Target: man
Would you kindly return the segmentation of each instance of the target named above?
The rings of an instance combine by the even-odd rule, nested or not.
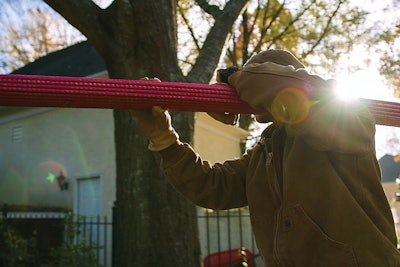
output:
[[[327,267],[360,266],[364,267],[391,266],[400,266],[400,256],[396,248],[397,243],[391,211],[381,185],[380,170],[375,154],[374,141],[375,123],[367,108],[357,103],[347,103],[338,101],[333,91],[335,83],[308,73],[302,64],[289,52],[282,50],[269,50],[252,57],[242,69],[230,68],[218,72],[218,80],[232,85],[244,101],[265,115],[256,115],[259,122],[274,122],[264,130],[260,142],[239,159],[229,160],[212,166],[201,158],[189,145],[181,143],[177,134],[171,126],[168,112],[156,106],[150,111],[132,111],[150,141],[149,149],[160,152],[162,159],[162,167],[168,180],[185,196],[199,206],[215,209],[226,209],[249,206],[251,221],[257,244],[266,266]]]

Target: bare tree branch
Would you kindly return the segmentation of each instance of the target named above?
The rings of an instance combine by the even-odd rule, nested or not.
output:
[[[93,1],[89,0],[70,0],[66,1],[50,0],[44,0],[47,4],[65,18],[70,24],[78,29],[90,40],[93,34],[98,32],[97,28],[99,27],[98,16],[102,10]]]
[[[285,6],[285,2],[287,1],[283,1],[279,8],[273,15],[269,23],[266,27],[262,29],[260,36],[260,40],[250,56],[252,56],[254,53],[259,52],[263,43],[262,41],[270,28],[277,19],[283,10]],[[268,5],[266,11],[267,13],[268,11]],[[264,16],[265,19],[268,16]],[[285,28],[288,29],[289,27]],[[269,5],[269,2],[268,3]]]
[[[222,12],[219,8],[218,6],[214,5],[210,5],[207,0],[195,0],[199,7],[201,7],[203,11],[209,14],[215,18],[219,17],[220,16]]]
[[[232,30],[232,26],[249,1],[247,0],[230,0],[225,6],[220,15],[215,18],[215,22],[212,28],[211,28],[203,45],[201,51],[197,60],[187,77],[189,81],[195,80],[201,82],[208,83],[212,77],[219,62],[219,59],[226,45],[227,38]]]
[[[282,32],[274,37],[271,41],[268,47],[269,48],[278,40],[282,39],[283,36],[289,31],[290,27],[294,25],[297,21],[299,21],[306,11],[307,11],[315,4],[316,0],[313,0],[313,1],[300,12],[299,12],[293,20],[288,23]]]
[[[198,52],[200,51],[200,46],[198,41],[194,33],[194,31],[192,27],[190,25],[189,21],[186,17],[185,12],[184,12],[182,7],[179,5],[179,1],[178,4],[178,9],[179,13],[184,21],[184,22],[187,27],[188,31],[189,31],[194,43],[196,47]]]
[[[333,18],[335,18],[335,17],[338,12],[340,8],[343,3],[343,1],[339,1],[337,6],[336,8],[329,18],[325,26],[323,31],[319,37],[309,50],[305,52],[303,52],[301,58],[305,58],[306,57],[313,52],[313,51],[322,41],[327,35],[330,29],[330,28]]]

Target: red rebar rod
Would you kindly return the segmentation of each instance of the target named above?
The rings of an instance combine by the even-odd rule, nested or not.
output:
[[[234,88],[224,85],[216,85],[176,82],[158,82],[142,80],[134,80],[51,76],[42,76],[9,74],[11,75],[0,75],[0,106],[37,107],[98,108],[121,109],[143,109],[157,105],[173,111],[192,111],[223,112],[247,114],[259,114],[260,111],[255,110],[239,98]],[[360,99],[365,101],[376,120],[377,124],[400,127],[400,103],[377,100]]]
[[[256,112],[238,97],[237,93],[233,88],[223,85],[215,85],[175,82],[158,82],[142,80],[132,80],[97,78],[86,78],[51,76],[13,75],[0,75],[0,106],[50,107],[89,108],[134,109],[145,109],[156,105],[175,111],[199,111],[252,113]]]

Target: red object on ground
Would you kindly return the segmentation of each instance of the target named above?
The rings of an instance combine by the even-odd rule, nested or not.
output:
[[[0,75],[0,106],[37,107],[98,108],[121,109],[143,109],[158,105],[172,111],[192,111],[223,112],[247,114],[260,114],[261,112],[252,108],[246,103],[240,99],[233,87],[225,85],[216,85],[175,82],[158,82],[143,80],[132,80],[97,78],[68,77],[54,76],[41,76],[13,74],[9,75]],[[375,117],[377,124],[400,127],[400,103],[377,100],[360,99],[368,105],[370,110]]]
[[[252,267],[256,267],[254,260],[254,256],[248,249],[244,248],[236,248],[238,249],[233,249],[215,253],[208,255],[203,261],[204,267],[240,267],[245,266]]]

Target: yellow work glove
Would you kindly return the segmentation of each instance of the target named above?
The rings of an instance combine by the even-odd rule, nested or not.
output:
[[[130,110],[130,114],[135,117],[139,125],[150,142],[148,148],[152,151],[160,151],[172,145],[179,139],[179,135],[176,133],[171,124],[171,119],[170,115],[167,111],[162,108],[158,106],[154,106],[152,109],[144,110]],[[160,79],[154,77],[150,79],[148,77],[144,77],[140,80],[148,80],[156,82],[161,82]]]
[[[152,151],[160,151],[167,148],[173,144],[178,140],[179,136],[172,127],[170,114],[165,110],[159,106],[155,106],[150,110],[130,110],[131,115],[135,117],[139,125],[150,142],[148,148]]]

